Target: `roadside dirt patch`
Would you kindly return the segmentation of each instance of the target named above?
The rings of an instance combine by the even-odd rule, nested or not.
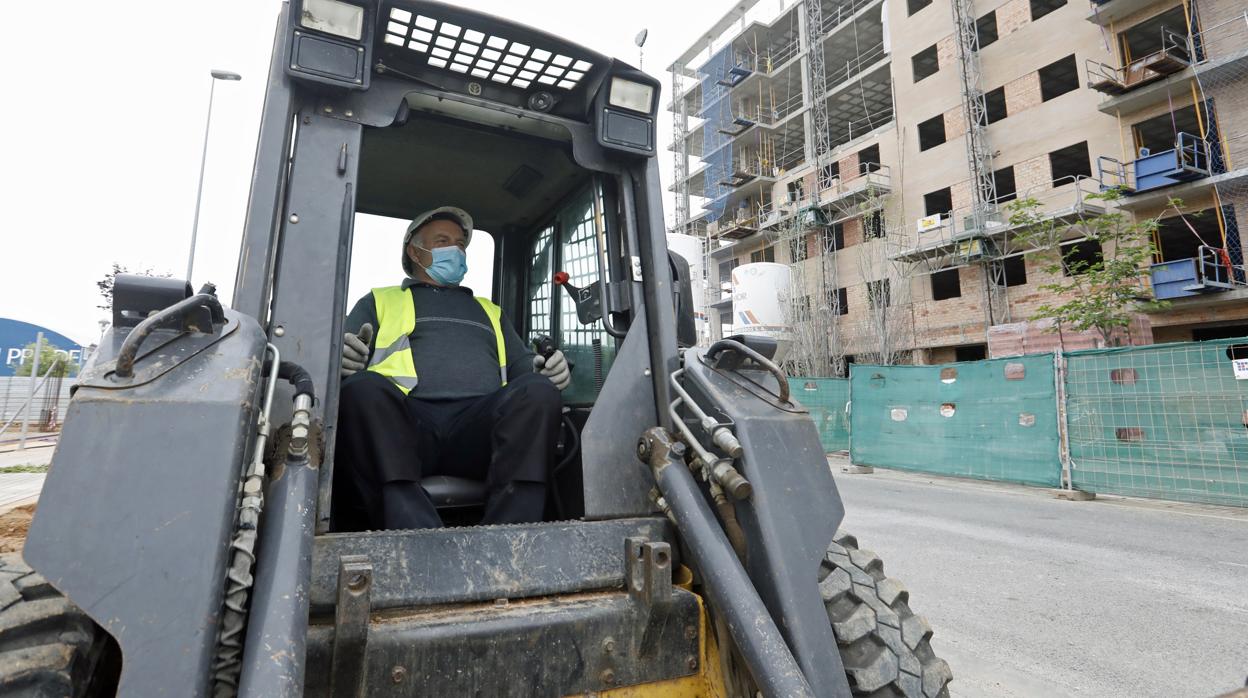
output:
[[[35,502],[27,505],[20,506],[0,515],[0,553],[21,552],[36,506]]]

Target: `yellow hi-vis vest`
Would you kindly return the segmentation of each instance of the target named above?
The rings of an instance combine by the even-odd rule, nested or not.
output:
[[[414,331],[416,320],[413,296],[409,289],[399,286],[372,289],[372,294],[374,298],[379,326],[376,331],[375,348],[368,369],[389,378],[405,395],[415,388],[418,381],[411,348],[409,335]],[[507,362],[504,337],[501,327],[501,308],[485,298],[475,297],[489,319],[494,333],[500,370],[501,385],[507,385]]]

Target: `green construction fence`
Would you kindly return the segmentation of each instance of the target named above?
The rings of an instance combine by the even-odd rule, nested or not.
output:
[[[1076,352],[1066,354],[1065,387],[1072,483],[1076,488],[1098,492],[1248,507],[1248,338]]]
[[[818,429],[825,452],[847,451],[850,445],[849,426],[846,410],[849,399],[849,380],[841,378],[813,378],[789,377],[790,394],[808,410]]]
[[[851,366],[850,455],[854,464],[903,469],[947,475],[1057,487],[1061,476],[1054,357],[1047,354],[934,366],[880,366],[855,364]]]

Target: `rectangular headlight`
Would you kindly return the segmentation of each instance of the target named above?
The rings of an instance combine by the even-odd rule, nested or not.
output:
[[[642,113],[649,114],[653,105],[654,91],[653,86],[632,81],[618,77],[613,77],[608,98],[610,105]]]
[[[358,41],[363,37],[364,7],[336,0],[304,0],[299,24],[306,28]]]

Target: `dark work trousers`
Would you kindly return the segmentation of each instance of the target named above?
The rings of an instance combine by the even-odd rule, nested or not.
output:
[[[543,519],[547,474],[554,459],[560,421],[561,401],[559,391],[548,378],[535,373],[522,375],[491,394],[475,398],[432,402],[405,395],[388,379],[372,371],[361,371],[343,380],[340,393],[333,482],[333,529],[343,531],[432,528],[443,524],[431,500],[419,483],[422,477],[441,475],[485,481],[488,492],[482,524],[535,522]]]

